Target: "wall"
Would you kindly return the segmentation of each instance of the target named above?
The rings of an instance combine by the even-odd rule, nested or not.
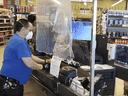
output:
[[[0,5],[3,5],[3,0],[0,0]]]
[[[86,7],[84,4],[85,3],[79,2],[72,2],[71,5],[73,12],[74,17],[77,18],[75,17],[82,18],[92,18],[92,13],[91,8],[93,5],[93,3],[87,3]],[[112,0],[114,1],[108,0],[98,0],[97,5],[97,7],[105,9],[110,9],[112,4],[116,3],[117,2],[119,1],[117,0]],[[122,2],[118,4],[113,7],[113,10],[125,10],[126,6],[126,1],[122,1]],[[89,9],[89,15],[86,15],[80,14],[80,8],[84,8],[84,7]],[[97,14],[98,16],[101,15],[101,10],[99,10],[101,9],[97,10]],[[86,9],[85,12],[87,11]]]
[[[26,5],[25,2],[27,0],[21,0],[21,6],[25,6]]]
[[[29,1],[32,1],[33,3],[30,3],[28,2],[28,4],[27,5],[33,5],[36,6],[36,0],[29,0]],[[21,0],[21,6],[26,6],[25,2],[26,0]],[[28,1],[28,0],[27,0]]]

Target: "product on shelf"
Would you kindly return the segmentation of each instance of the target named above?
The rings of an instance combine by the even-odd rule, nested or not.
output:
[[[108,35],[107,35],[109,39],[111,37],[111,33],[112,32],[108,31]]]
[[[116,32],[116,37],[119,37],[119,32]]]
[[[20,6],[20,12],[23,12],[23,6]]]
[[[119,21],[119,26],[122,26],[123,23],[121,18]]]
[[[124,36],[123,35],[122,31],[121,33],[120,31],[120,37]]]
[[[25,14],[26,10],[26,7],[24,5],[23,7],[23,11]]]
[[[113,25],[113,20],[109,20],[109,26]]]
[[[114,25],[118,25],[118,20],[114,20]]]
[[[19,6],[16,6],[16,9],[18,13],[19,11]]]
[[[4,36],[4,34],[2,33],[0,33],[0,36]]]
[[[17,13],[21,13],[19,12],[23,13],[21,12],[26,13],[35,12],[33,11],[37,8],[36,7],[32,5],[30,6],[16,6]]]
[[[113,32],[112,38],[113,37],[117,36],[116,35],[116,32]]]
[[[123,36],[127,36],[127,33],[125,32],[123,32]]]
[[[3,38],[0,38],[0,42],[3,42]]]
[[[5,35],[10,35],[10,33],[9,32],[5,32]]]
[[[125,27],[126,27],[127,21],[125,20],[123,20],[123,22],[122,26]]]
[[[116,48],[115,61],[117,63],[122,65],[126,65],[128,68],[127,63],[128,62],[127,59],[128,50],[127,52],[128,49],[128,46],[122,45],[117,45]]]
[[[109,11],[109,15],[113,15],[111,11]]]

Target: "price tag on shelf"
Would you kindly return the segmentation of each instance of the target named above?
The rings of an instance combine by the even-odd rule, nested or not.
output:
[[[6,19],[4,19],[4,23],[6,23]]]
[[[128,37],[126,36],[122,36],[121,39],[128,39]]]

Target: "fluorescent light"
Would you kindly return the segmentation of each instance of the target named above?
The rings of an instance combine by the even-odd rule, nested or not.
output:
[[[85,1],[84,3],[85,7],[87,4]]]
[[[112,7],[118,4],[123,1],[125,0],[119,0],[119,1],[112,5],[111,4]]]
[[[62,3],[58,2],[60,1],[54,0],[52,0],[60,5]]]
[[[30,3],[34,3],[32,1],[28,1]]]

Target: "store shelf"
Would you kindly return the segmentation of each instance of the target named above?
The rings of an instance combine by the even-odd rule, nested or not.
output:
[[[5,41],[1,41],[0,44],[3,44],[8,42],[8,40],[3,40]]]
[[[0,39],[2,37],[3,38],[5,36],[0,36]]]
[[[123,18],[123,16],[119,16],[111,15],[107,15],[110,17],[119,18]]]
[[[128,32],[128,27],[109,27],[108,25],[108,31],[115,32]]]
[[[4,35],[4,37],[11,36],[13,35],[11,34],[7,35]]]
[[[13,36],[13,34],[9,34],[9,35],[0,36],[0,37],[4,38],[3,37]]]
[[[9,20],[11,19],[3,18],[5,19],[1,18],[0,20]]]
[[[1,24],[11,24],[9,23],[0,23]]]
[[[13,31],[11,30],[3,30],[5,31],[0,31],[0,33],[4,32]]]
[[[128,65],[124,65],[116,63],[114,63],[114,65],[124,68],[124,69],[128,69]]]
[[[4,16],[8,17],[8,15],[6,15],[0,14],[0,16]]]
[[[128,39],[128,37],[111,37],[111,39]]]
[[[0,44],[3,43],[4,44],[8,42],[8,39],[13,35],[6,35],[9,34],[13,34],[13,30],[12,32],[13,28],[13,27],[10,21],[10,19],[8,15],[4,14],[0,14],[0,32],[1,36],[0,37],[4,39],[1,39]],[[6,34],[5,32],[10,32]],[[1,35],[1,33],[2,33],[2,34]],[[2,37],[2,35],[3,35],[3,36]]]
[[[30,13],[18,12],[15,14],[30,14]]]
[[[14,26],[1,26],[0,28],[12,28]]]

